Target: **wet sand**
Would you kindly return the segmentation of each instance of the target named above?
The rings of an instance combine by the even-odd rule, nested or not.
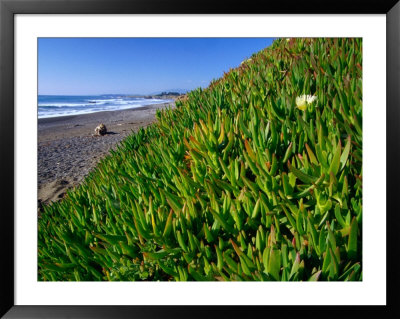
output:
[[[64,196],[67,190],[79,184],[84,178],[108,152],[133,131],[137,131],[141,127],[146,127],[155,121],[156,110],[174,106],[174,103],[164,103],[125,110],[101,112],[88,114],[39,119],[38,124],[38,206],[58,200]],[[102,122],[107,128],[107,134],[103,136],[96,136],[94,130]]]

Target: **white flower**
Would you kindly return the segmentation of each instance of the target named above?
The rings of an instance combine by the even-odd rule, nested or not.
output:
[[[243,65],[244,63],[248,63],[252,61],[252,60],[250,57],[249,59],[242,61],[240,65]]]
[[[318,98],[315,96],[307,95],[306,99],[308,104],[310,104],[316,100]]]
[[[316,100],[317,98],[316,96],[308,95],[301,95],[303,96],[296,97],[296,105],[300,110],[305,111],[307,107],[307,104],[310,104]]]

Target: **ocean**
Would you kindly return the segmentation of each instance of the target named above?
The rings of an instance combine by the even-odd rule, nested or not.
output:
[[[103,111],[110,111],[128,109],[140,107],[146,105],[165,103],[171,102],[174,100],[136,98],[117,95],[107,95],[85,96],[40,95],[38,97],[38,118],[43,118],[92,113]]]

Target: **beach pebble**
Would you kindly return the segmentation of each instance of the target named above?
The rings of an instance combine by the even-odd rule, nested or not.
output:
[[[95,134],[98,135],[102,136],[106,134],[107,132],[107,130],[106,126],[102,123],[96,127],[95,130]]]

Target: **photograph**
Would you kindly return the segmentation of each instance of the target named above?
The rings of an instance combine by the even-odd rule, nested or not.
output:
[[[37,281],[279,281],[363,281],[363,39],[346,37],[274,38],[247,37],[219,38],[118,38],[38,37],[37,43]]]

